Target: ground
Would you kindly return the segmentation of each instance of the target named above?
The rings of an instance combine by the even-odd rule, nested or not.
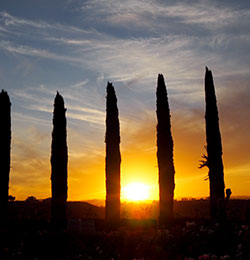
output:
[[[48,220],[42,218],[40,214],[34,215],[31,209],[31,216],[27,218],[20,218],[20,214],[15,218],[10,219],[8,225],[2,225],[1,230],[0,259],[19,259],[30,260],[54,259],[109,260],[149,260],[184,259],[188,260],[195,259],[201,260],[203,259],[224,260],[228,259],[237,260],[245,260],[250,259],[250,226],[246,218],[242,218],[241,214],[232,216],[222,223],[213,222],[206,217],[192,217],[176,216],[176,219],[172,226],[165,229],[158,229],[156,220],[150,219],[137,219],[135,220],[123,219],[121,227],[116,231],[107,232],[104,228],[104,222],[100,219],[94,219],[90,217],[87,219],[70,219],[68,229],[60,232],[55,232],[51,228]],[[187,202],[182,205],[186,206]]]

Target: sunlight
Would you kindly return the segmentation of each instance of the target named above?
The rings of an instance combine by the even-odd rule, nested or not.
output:
[[[122,197],[124,200],[133,201],[137,201],[148,200],[150,195],[149,192],[150,187],[147,185],[142,183],[134,182],[133,183],[129,183],[129,184],[122,188]]]

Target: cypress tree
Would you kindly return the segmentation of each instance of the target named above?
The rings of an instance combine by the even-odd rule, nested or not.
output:
[[[156,104],[157,108],[156,112],[158,121],[157,128],[157,157],[158,161],[159,183],[159,223],[160,227],[168,226],[171,222],[173,218],[173,209],[174,193],[175,183],[174,178],[175,172],[173,158],[173,141],[171,132],[170,113],[167,92],[165,84],[163,75],[159,74],[156,94],[157,100]]]
[[[205,114],[206,130],[206,137],[207,147],[206,145],[207,155],[202,156],[205,160],[201,161],[200,168],[207,166],[209,170],[208,176],[210,184],[210,205],[211,217],[218,220],[226,217],[225,210],[224,177],[222,155],[222,147],[220,130],[219,125],[219,119],[217,105],[216,97],[213,79],[212,73],[206,66],[205,81],[205,94],[206,110]]]
[[[1,223],[6,223],[3,221],[7,220],[8,208],[8,200],[9,184],[10,162],[11,139],[11,105],[9,97],[6,91],[2,90],[0,94],[0,123],[1,121],[0,128],[0,179],[1,177],[0,186],[0,204],[1,212],[0,217]]]
[[[64,106],[64,101],[62,96],[57,92],[54,102],[53,127],[52,137],[51,154],[51,184],[52,190],[51,213],[51,221],[54,228],[58,229],[62,229],[66,228],[67,223],[66,212],[67,190],[67,167],[68,157],[67,148],[67,144],[66,137],[67,139],[66,124],[66,115],[65,117],[66,110]]]
[[[106,146],[106,163],[105,167],[106,175],[106,208],[105,215],[107,227],[109,229],[114,229],[118,227],[120,219],[120,166],[121,162],[120,147],[120,132],[117,102],[117,100],[114,88],[112,84],[108,82],[107,86],[106,109],[106,134],[105,138]]]

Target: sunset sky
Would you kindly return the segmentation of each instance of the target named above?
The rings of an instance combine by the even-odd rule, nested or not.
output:
[[[57,90],[64,97],[67,113],[69,161],[68,174],[68,200],[105,199],[105,109],[107,81],[111,81],[116,89],[120,118],[122,163],[121,168],[122,187],[132,182],[137,182],[149,185],[150,199],[158,199],[158,177],[156,153],[156,134],[155,93],[158,72],[164,75],[167,86],[171,115],[174,144],[174,159],[176,171],[176,182],[175,197],[207,197],[209,193],[209,182],[204,180],[207,175],[207,169],[198,170],[200,156],[205,153],[204,88],[205,65],[212,70],[216,89],[223,146],[224,173],[226,186],[231,188],[234,196],[245,195],[250,196],[250,16],[250,1],[219,0],[215,1],[197,0],[166,1],[160,0],[23,0],[0,1],[0,72],[1,88],[8,91],[12,105],[12,138],[10,188],[10,194],[21,200],[32,195],[40,199],[50,197],[50,157],[53,103]]]

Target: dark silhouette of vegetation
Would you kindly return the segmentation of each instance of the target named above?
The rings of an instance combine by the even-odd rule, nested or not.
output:
[[[250,224],[250,199],[248,199],[246,209],[246,219],[248,224]]]
[[[225,196],[224,189],[225,188],[222,155],[222,149],[221,136],[219,126],[219,121],[217,105],[215,90],[213,80],[212,72],[206,67],[205,80],[205,92],[206,110],[205,114],[206,130],[206,140],[207,144],[206,148],[207,152],[207,155],[203,155],[203,160],[201,160],[200,168],[205,166],[209,168],[208,176],[210,183],[210,204],[211,218],[215,220],[223,219],[226,217],[225,206],[232,192],[227,191],[227,200],[225,200]]]
[[[173,211],[174,193],[175,183],[174,178],[175,172],[173,158],[173,141],[171,133],[170,112],[166,88],[163,75],[159,74],[156,94],[157,100],[156,104],[157,108],[157,118],[158,122],[157,127],[157,157],[158,161],[159,181],[159,223],[160,227],[162,227],[171,224],[173,217]]]
[[[8,200],[9,184],[10,162],[11,139],[11,105],[9,97],[6,91],[2,90],[0,94],[0,176],[1,180],[0,183],[0,207],[1,211],[0,218],[1,222],[7,219],[8,209]]]
[[[28,196],[25,201],[28,202],[36,202],[39,200],[34,196]]]
[[[8,197],[8,201],[15,201],[16,198],[14,196],[10,195]]]
[[[67,144],[66,137],[67,139],[66,124],[66,119],[65,114],[66,110],[64,106],[64,101],[62,96],[57,92],[54,103],[53,129],[52,135],[51,156],[51,179],[52,189],[51,212],[51,220],[53,227],[60,229],[66,228],[67,222],[66,213],[67,191],[67,165],[68,159],[67,148]]]
[[[107,86],[106,109],[106,135],[105,139],[106,145],[106,191],[106,206],[105,217],[108,230],[109,229],[114,229],[118,227],[120,219],[120,166],[121,162],[120,147],[120,132],[117,102],[117,100],[114,88],[112,84],[108,82]]]

